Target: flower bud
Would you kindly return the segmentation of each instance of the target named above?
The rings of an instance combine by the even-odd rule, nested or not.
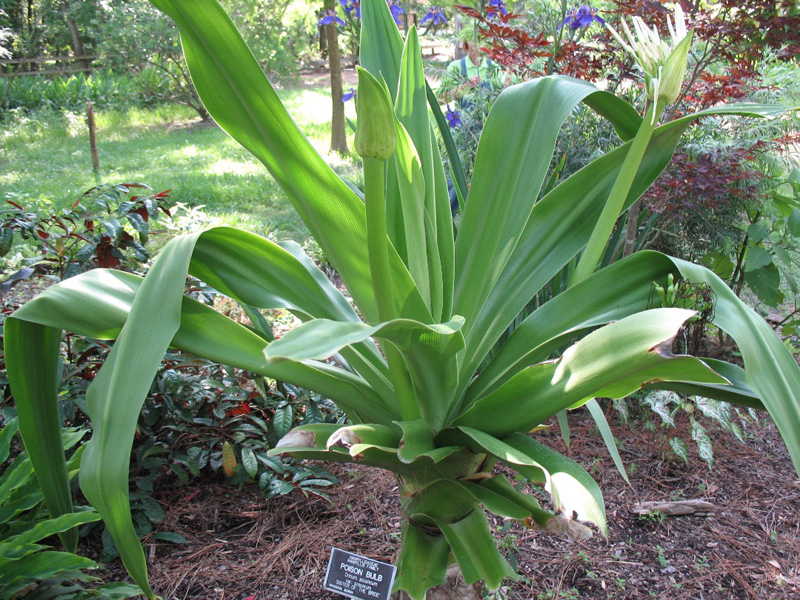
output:
[[[684,76],[687,67],[688,55],[691,45],[691,40],[692,36],[691,33],[683,38],[670,54],[665,63],[662,70],[659,87],[658,96],[665,101],[665,104],[670,104],[676,101],[680,94]]]
[[[396,140],[395,125],[395,117],[388,91],[385,86],[366,70],[361,67],[357,67],[359,81],[357,95],[356,108],[358,117],[355,136],[355,149],[359,156],[388,160],[394,152]]]

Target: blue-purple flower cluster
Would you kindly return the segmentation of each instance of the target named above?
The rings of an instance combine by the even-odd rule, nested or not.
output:
[[[340,4],[346,13],[358,19],[361,19],[361,0],[339,0]],[[387,0],[390,10],[396,24],[401,25],[400,15],[404,13],[404,9],[399,5],[398,0]],[[319,23],[321,25],[332,23],[336,23],[344,26],[345,22],[335,16],[335,11],[326,11],[325,16]],[[333,12],[333,15],[328,14]]]
[[[564,20],[559,28],[569,25],[572,30],[590,26],[594,22],[604,24],[605,22],[598,14],[598,10],[592,6],[582,5],[576,8],[571,8],[567,13]]]
[[[436,26],[442,24],[447,24],[447,20],[445,16],[441,7],[434,6],[430,6],[428,11],[423,17],[420,23],[423,26],[430,22],[431,22],[432,26]]]
[[[341,18],[337,16],[335,9],[325,10],[322,20],[321,18],[317,25],[321,26],[335,24],[344,27],[346,24]]]
[[[499,13],[505,16],[509,13],[503,0],[489,0],[488,9],[493,15]]]
[[[393,17],[397,25],[401,25],[400,14],[404,13],[404,9],[400,6],[397,0],[389,0],[388,4]]]
[[[361,18],[361,0],[338,0],[346,13],[350,14],[354,14],[355,17],[359,19]]]
[[[454,128],[461,125],[460,115],[459,111],[451,109],[448,104],[446,108],[445,116],[450,127]]]
[[[350,92],[343,94],[342,98],[342,102],[346,102],[352,99],[356,99],[357,97],[357,90],[353,88],[350,88]]]

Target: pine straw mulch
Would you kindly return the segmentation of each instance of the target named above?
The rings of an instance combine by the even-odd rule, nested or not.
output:
[[[631,475],[631,486],[626,485],[616,471],[591,421],[578,415],[572,424],[572,445],[566,451],[556,430],[543,434],[549,444],[584,464],[604,490],[609,526],[608,540],[599,535],[581,542],[572,542],[514,525],[498,536],[510,559],[517,564],[523,578],[508,584],[496,598],[520,599],[627,598],[723,599],[738,598],[800,599],[800,486],[788,455],[771,421],[750,427],[751,437],[745,444],[726,434],[715,433],[715,465],[712,471],[693,453],[689,466],[665,459],[660,433],[629,426],[614,426],[614,435],[625,445],[622,454]],[[391,476],[374,469],[359,467],[334,469],[342,484],[330,489],[333,505],[323,499],[296,495],[263,500],[252,487],[237,491],[219,482],[162,490],[156,494],[167,514],[161,530],[179,532],[189,540],[188,547],[160,542],[146,542],[152,582],[157,593],[169,599],[260,600],[332,600],[343,597],[321,590],[331,546],[390,562],[396,558],[400,527],[395,483]],[[663,518],[639,517],[631,509],[640,500],[706,499],[716,507],[710,514]],[[686,422],[681,428],[684,439],[690,440]],[[116,566],[110,575],[122,575]]]

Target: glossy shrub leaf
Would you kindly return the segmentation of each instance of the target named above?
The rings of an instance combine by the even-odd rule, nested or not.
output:
[[[235,473],[238,462],[236,458],[236,455],[232,445],[227,441],[223,443],[222,452],[222,466],[225,474],[228,478],[232,477]]]
[[[286,405],[276,410],[273,420],[273,429],[278,437],[283,437],[288,433],[292,426],[292,417],[293,417],[291,405]]]
[[[245,446],[241,448],[242,465],[249,476],[252,478],[256,476],[258,472],[258,462],[254,453],[253,450]]]

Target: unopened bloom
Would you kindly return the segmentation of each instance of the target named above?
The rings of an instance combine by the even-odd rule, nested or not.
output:
[[[357,66],[358,78],[358,84],[356,108],[358,118],[354,142],[356,153],[365,158],[374,158],[380,160],[388,160],[393,153],[396,145],[395,117],[388,89],[385,83],[380,82],[365,69]]]
[[[668,18],[670,41],[661,40],[656,28],[649,28],[639,16],[633,17],[634,35],[623,19],[622,26],[627,39],[627,43],[608,23],[606,26],[618,42],[634,59],[645,75],[645,86],[648,97],[655,102],[672,103],[678,98],[686,69],[688,54],[691,43],[691,36],[686,27],[684,14],[680,4],[675,3],[674,23]]]
[[[337,24],[343,27],[347,24],[339,17],[337,15],[335,9],[329,9],[331,10],[326,10],[323,17],[318,23],[319,27],[320,26],[332,24]]]
[[[428,11],[421,20],[420,24],[423,25],[431,21],[433,26],[436,26],[440,24],[447,24],[447,20],[443,13],[441,7],[431,6]]]

